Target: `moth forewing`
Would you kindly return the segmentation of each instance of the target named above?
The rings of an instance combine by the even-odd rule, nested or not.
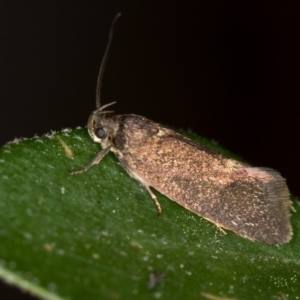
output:
[[[139,181],[145,186],[152,187],[189,210],[214,223],[219,227],[231,230],[250,239],[273,244],[281,244],[289,241],[292,235],[292,230],[289,221],[291,205],[289,198],[289,192],[285,181],[278,172],[267,168],[254,168],[240,162],[227,158],[211,149],[196,143],[177,133],[158,124],[139,116],[133,115],[124,115],[119,118],[122,125],[117,133],[120,142],[114,145],[122,155],[117,155],[121,163],[130,175]]]

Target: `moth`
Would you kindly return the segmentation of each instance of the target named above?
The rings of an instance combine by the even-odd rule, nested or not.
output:
[[[101,65],[97,81],[96,98],[96,110],[92,112],[88,120],[88,132],[93,140],[102,145],[102,149],[90,163],[80,170],[70,171],[71,175],[84,172],[100,162],[105,155],[111,151],[116,155],[120,163],[130,176],[139,182],[148,192],[156,205],[159,215],[162,211],[161,206],[151,188],[153,188],[185,208],[213,223],[221,230],[225,229],[230,230],[243,237],[256,241],[272,244],[281,244],[286,243],[292,238],[292,228],[290,222],[290,213],[293,209],[285,179],[275,169],[252,167],[246,164],[227,157],[207,147],[197,143],[172,130],[141,116],[132,114],[116,115],[107,108],[116,102],[100,106],[102,80],[110,49],[115,25],[121,14],[116,14],[110,30],[108,44]]]

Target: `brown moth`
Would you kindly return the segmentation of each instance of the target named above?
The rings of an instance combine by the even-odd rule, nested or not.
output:
[[[114,115],[112,111],[104,110],[113,103],[100,106],[100,100],[102,79],[110,48],[115,24],[121,14],[117,14],[114,20],[110,31],[108,43],[100,69],[97,82],[96,109],[90,116],[88,122],[88,131],[94,141],[101,144],[103,148],[89,164],[80,170],[69,172],[73,174],[84,172],[97,163],[110,151],[114,152],[127,173],[145,187],[154,201],[160,215],[162,210],[157,198],[151,190],[151,187],[187,209],[213,223],[220,229],[227,229],[251,240],[273,244],[280,244],[287,243],[292,238],[292,228],[290,222],[290,211],[294,209],[289,198],[289,191],[284,178],[277,171],[267,168],[257,168],[226,157],[219,153],[207,147],[197,143],[159,124],[140,116],[132,114]]]

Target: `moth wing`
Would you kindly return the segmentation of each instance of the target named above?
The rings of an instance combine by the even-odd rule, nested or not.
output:
[[[126,160],[133,177],[157,190],[182,206],[221,227],[231,230],[247,238],[274,244],[281,244],[291,239],[292,231],[289,221],[291,204],[289,198],[289,192],[284,179],[275,170],[264,168],[253,168],[231,159],[227,158],[211,149],[190,140],[170,130],[160,129],[157,133],[152,135],[143,142],[131,146]]]

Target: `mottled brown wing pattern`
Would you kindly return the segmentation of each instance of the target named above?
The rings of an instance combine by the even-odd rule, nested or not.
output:
[[[290,202],[286,203],[289,193],[285,181],[277,172],[270,169],[260,168],[252,168],[244,164],[225,157],[170,130],[142,117],[142,121],[135,116],[125,115],[123,122],[125,143],[120,160],[131,175],[135,178],[146,183],[179,204],[219,226],[233,231],[250,239],[278,243],[284,242],[283,237],[291,237],[291,228],[287,220],[289,216]]]

